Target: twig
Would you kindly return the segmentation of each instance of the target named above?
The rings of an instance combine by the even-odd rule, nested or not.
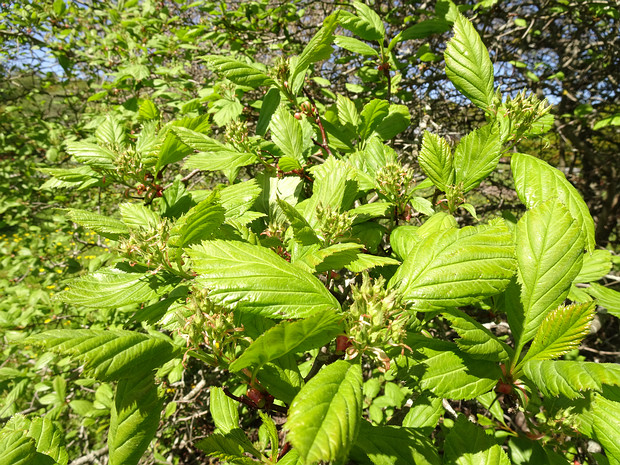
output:
[[[94,460],[108,453],[108,445],[98,450],[91,452],[88,454],[72,461],[69,465],[83,465],[92,464]]]

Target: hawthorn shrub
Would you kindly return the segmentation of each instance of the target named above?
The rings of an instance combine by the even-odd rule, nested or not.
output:
[[[97,188],[126,195],[114,216],[77,208],[66,211],[72,221],[106,239],[118,255],[97,271],[69,282],[59,299],[85,312],[109,312],[110,325],[43,331],[22,342],[80,366],[79,384],[101,392],[99,404],[77,399],[72,406],[93,428],[106,426],[109,464],[138,464],[154,438],[159,438],[177,404],[167,401],[169,392],[196,364],[213,373],[208,402],[214,429],[191,446],[224,463],[348,463],[401,464],[618,463],[620,459],[620,369],[617,364],[561,359],[587,336],[599,302],[618,300],[617,293],[596,284],[611,268],[610,252],[596,249],[593,220],[583,199],[561,172],[534,156],[512,151],[521,140],[547,132],[553,123],[547,103],[530,94],[503,95],[494,85],[493,63],[474,27],[458,12],[452,13],[453,35],[445,50],[446,75],[458,91],[484,113],[486,123],[453,144],[425,130],[417,159],[421,173],[404,163],[389,142],[411,124],[407,107],[391,102],[392,52],[403,36],[389,38],[379,17],[365,4],[354,2],[356,13],[339,11],[329,17],[300,55],[281,60],[270,67],[225,56],[207,56],[206,62],[228,88],[253,102],[260,114],[255,124],[227,117],[224,130],[214,130],[206,115],[165,122],[155,103],[144,99],[139,110],[139,131],[112,116],[98,127],[94,140],[68,143],[66,149],[80,166],[71,169],[45,168],[53,188]],[[328,106],[315,99],[308,81],[313,63],[331,58],[331,43],[375,61],[387,84],[380,97],[361,103],[338,93]],[[0,430],[0,457],[7,463],[69,463],[61,428],[48,416],[32,420],[17,414]],[[497,205],[494,213],[477,218],[475,190],[490,174],[510,169],[516,194],[526,210],[519,218]],[[206,184],[192,181],[206,174]]]

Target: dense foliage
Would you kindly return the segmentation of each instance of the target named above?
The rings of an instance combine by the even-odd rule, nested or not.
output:
[[[619,464],[620,372],[615,351],[620,303],[613,266],[618,263],[618,149],[617,40],[618,8],[599,2],[486,2],[458,6],[449,1],[364,3],[159,1],[13,2],[2,4],[0,35],[2,42],[0,204],[0,323],[5,361],[0,368],[0,464],[272,463],[477,464]]]

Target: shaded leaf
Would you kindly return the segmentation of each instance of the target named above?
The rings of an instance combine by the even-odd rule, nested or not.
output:
[[[264,136],[270,124],[273,115],[280,103],[280,91],[276,88],[271,88],[263,98],[259,116],[256,127],[256,135]]]
[[[500,445],[495,442],[492,436],[487,435],[483,429],[468,421],[464,416],[460,415],[447,437],[445,447],[445,464],[472,465],[510,465],[511,463],[508,457]]]

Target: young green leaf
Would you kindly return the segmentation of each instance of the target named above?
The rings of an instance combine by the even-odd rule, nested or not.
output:
[[[216,428],[221,432],[226,434],[235,429],[239,428],[239,422],[238,403],[226,395],[222,389],[214,386],[210,390],[210,401],[209,408]]]
[[[174,284],[178,283],[179,278],[163,273],[154,274],[150,273],[126,273],[116,269],[107,269],[67,282],[69,289],[58,295],[64,301],[76,305],[99,308],[106,307],[113,308],[146,302],[155,298],[169,291]]]
[[[63,330],[51,330],[31,336],[26,341],[34,345],[41,346],[55,353],[72,356],[85,363],[85,371],[93,377],[102,381],[107,381],[128,378],[147,377],[153,370],[179,354],[180,350],[175,346],[163,335],[157,337],[131,331],[121,330],[65,329]]]
[[[537,205],[538,203],[555,197],[569,209],[571,215],[586,234],[585,245],[588,252],[593,252],[595,248],[595,232],[594,223],[586,204],[578,192],[566,179],[563,173],[552,167],[547,163],[532,156],[520,153],[512,154],[511,164],[516,190],[520,200],[530,209]]]
[[[179,140],[179,138],[170,130],[166,135],[163,145],[160,150],[158,159],[155,168],[157,170],[166,165],[180,161],[188,155],[192,153],[193,149]],[[189,129],[199,133],[207,132],[210,128],[208,115],[201,115],[194,118],[188,117],[168,123],[167,128],[170,129],[174,127],[181,127]]]
[[[288,354],[264,365],[256,374],[256,377],[262,385],[271,395],[289,405],[290,405],[304,383],[298,367],[296,357],[292,354]]]
[[[615,462],[616,464],[620,463],[620,402],[607,399],[601,395],[596,395],[594,399],[592,412],[594,417],[593,427],[596,439],[603,446],[611,464]]]
[[[308,270],[313,273],[318,272],[323,272],[331,270],[339,270],[350,265],[354,261],[358,258],[360,249],[364,246],[356,243],[338,243],[325,248],[320,249],[318,244],[308,248],[303,254],[295,259],[294,264]]]
[[[444,54],[446,65],[446,75],[458,90],[469,99],[478,107],[486,110],[492,103],[494,95],[494,75],[493,66],[489,57],[489,53],[473,25],[463,16],[459,14],[454,24],[454,36],[449,42]]]
[[[42,418],[34,418],[31,422],[27,435],[35,440],[37,452],[50,458],[58,465],[67,465],[68,461],[68,455],[64,443],[64,432],[58,427],[48,418],[44,417]],[[1,458],[0,463],[2,463]]]
[[[193,207],[183,216],[177,220],[170,233],[178,236],[173,238],[171,243],[178,247],[182,248],[209,238],[221,226],[225,219],[225,210],[221,205],[219,201],[219,195],[214,192],[210,196]]]
[[[562,204],[553,199],[539,205],[526,213],[518,222],[516,233],[516,246],[518,266],[518,280],[521,285],[521,297],[522,307],[515,308],[513,312],[508,311],[508,320],[516,338],[518,351],[533,338],[542,321],[549,312],[557,308],[566,298],[571,284],[581,268],[584,243],[583,235],[576,221]]]
[[[356,129],[361,122],[361,118],[353,101],[344,95],[338,94],[337,97],[337,104],[338,118],[341,124],[346,125],[350,125]]]
[[[542,360],[553,359],[565,354],[578,347],[583,338],[588,335],[590,324],[595,314],[595,306],[591,303],[575,304],[565,306],[561,306],[547,315],[542,322],[526,355],[519,364],[524,364],[528,360]]]
[[[389,113],[389,104],[386,100],[374,99],[363,107],[360,117],[361,117],[361,123],[359,127],[359,135],[362,141],[368,139],[369,137],[379,124]]]
[[[453,157],[449,144],[446,140],[436,135],[426,131],[423,137],[422,148],[418,156],[418,161],[422,170],[431,180],[435,186],[444,192],[447,192],[449,186],[453,185],[455,181],[455,171]]]
[[[194,264],[194,268],[199,274],[198,281],[211,290],[209,297],[214,301],[223,305],[232,306],[240,310],[263,315],[272,318],[303,318],[325,310],[339,310],[339,303],[316,277],[289,263],[269,249],[242,242],[214,240],[190,247],[188,252]]]
[[[487,329],[471,317],[458,309],[452,309],[442,314],[450,323],[452,327],[460,337],[455,341],[461,351],[467,353],[473,357],[486,360],[502,362],[507,360],[513,351],[505,344],[500,341]]]
[[[294,159],[301,163],[305,162],[303,155],[306,148],[304,142],[304,137],[301,124],[285,107],[281,106],[275,113],[272,118],[270,126],[272,140],[282,151],[285,155]]]
[[[325,345],[343,331],[340,322],[340,317],[335,313],[328,311],[310,317],[304,320],[292,322],[284,321],[271,328],[252,343],[228,368],[232,371],[238,371],[249,366],[256,368],[290,353],[303,352]]]
[[[389,426],[374,426],[366,421],[362,421],[359,434],[351,452],[351,457],[357,464],[396,464],[439,465],[441,461],[434,446],[428,438],[416,429],[403,427]]]
[[[611,254],[610,250],[595,250],[590,254],[585,254],[583,260],[583,265],[578,275],[574,280],[575,283],[587,283],[599,280],[609,273],[612,267]]]
[[[108,436],[109,458],[110,465],[133,465],[138,463],[146,450],[158,429],[160,415],[163,403],[157,396],[157,387],[152,376],[141,378],[121,379],[117,385],[114,404],[111,410],[110,427]]]
[[[225,211],[225,215],[227,220],[239,218],[247,212],[252,206],[261,193],[261,189],[255,178],[247,181],[241,182],[227,186],[219,191],[220,203]]]
[[[468,421],[464,416],[459,415],[455,425],[450,431],[446,438],[444,463],[452,465],[510,465],[511,463],[508,457],[500,445],[489,435],[481,428]]]
[[[373,48],[366,43],[352,37],[342,36],[335,36],[334,43],[338,46],[353,53],[359,54],[365,56],[378,56],[378,52]]]
[[[523,374],[534,383],[544,396],[557,396],[561,394],[572,399],[582,396],[582,391],[587,390],[602,391],[603,385],[620,386],[620,365],[608,363],[537,360],[531,360],[523,365]]]
[[[591,283],[586,292],[597,299],[597,304],[605,308],[607,312],[619,318],[620,318],[620,292],[596,283]]]
[[[404,30],[400,38],[401,43],[403,41],[415,39],[423,39],[433,34],[442,34],[450,30],[451,26],[450,22],[440,19],[430,19],[428,20],[420,21]]]
[[[411,251],[390,281],[389,287],[398,289],[404,299],[420,309],[428,309],[434,306],[449,307],[467,305],[503,291],[510,281],[515,272],[514,247],[512,236],[504,222],[495,222],[494,224],[460,229],[452,228],[429,237],[415,244]]]
[[[339,360],[324,368],[303,387],[290,406],[288,419],[286,425],[290,442],[307,464],[321,461],[340,461],[346,457],[357,436],[361,419],[362,407],[362,373],[360,364]]]
[[[461,139],[455,150],[453,163],[455,168],[455,183],[462,186],[462,192],[465,193],[478,186],[482,180],[492,172],[497,166],[500,156],[501,143],[497,126],[489,124],[475,130]]]
[[[414,401],[402,422],[402,426],[416,429],[430,434],[434,430],[437,425],[439,420],[445,411],[443,404],[443,399],[435,396],[426,391],[420,394]]]
[[[380,17],[375,11],[361,1],[353,0],[352,4],[356,10],[357,15],[362,22],[365,23],[366,29],[372,31],[374,39],[370,39],[363,37],[366,40],[383,40],[385,36],[385,29]]]
[[[256,134],[260,136],[264,136],[270,124],[273,115],[280,103],[280,91],[274,87],[269,90],[263,98],[259,116],[256,127]]]
[[[32,465],[38,456],[35,444],[33,439],[25,435],[20,431],[9,432],[9,431],[0,430],[0,463],[9,465]]]
[[[124,203],[120,205],[120,210],[122,221],[126,225],[131,229],[140,229],[144,230],[157,228],[161,222],[161,218],[155,212],[144,205],[131,203]]]
[[[116,240],[121,236],[129,234],[129,229],[126,224],[119,220],[95,213],[90,211],[78,209],[68,209],[68,217],[74,222],[84,227],[92,230],[104,237],[114,240]]]
[[[275,84],[271,78],[251,64],[245,63],[226,56],[218,55],[207,55],[202,58],[218,72],[222,74],[229,80],[239,85],[255,88]]]
[[[73,156],[77,162],[86,164],[94,168],[101,169],[115,170],[116,166],[114,162],[116,158],[116,154],[110,150],[91,143],[81,142],[70,142],[72,143],[67,143],[66,148],[67,153]]]
[[[406,105],[391,104],[389,107],[388,115],[383,118],[375,129],[376,134],[384,141],[391,139],[408,128],[411,122],[411,116]]]

